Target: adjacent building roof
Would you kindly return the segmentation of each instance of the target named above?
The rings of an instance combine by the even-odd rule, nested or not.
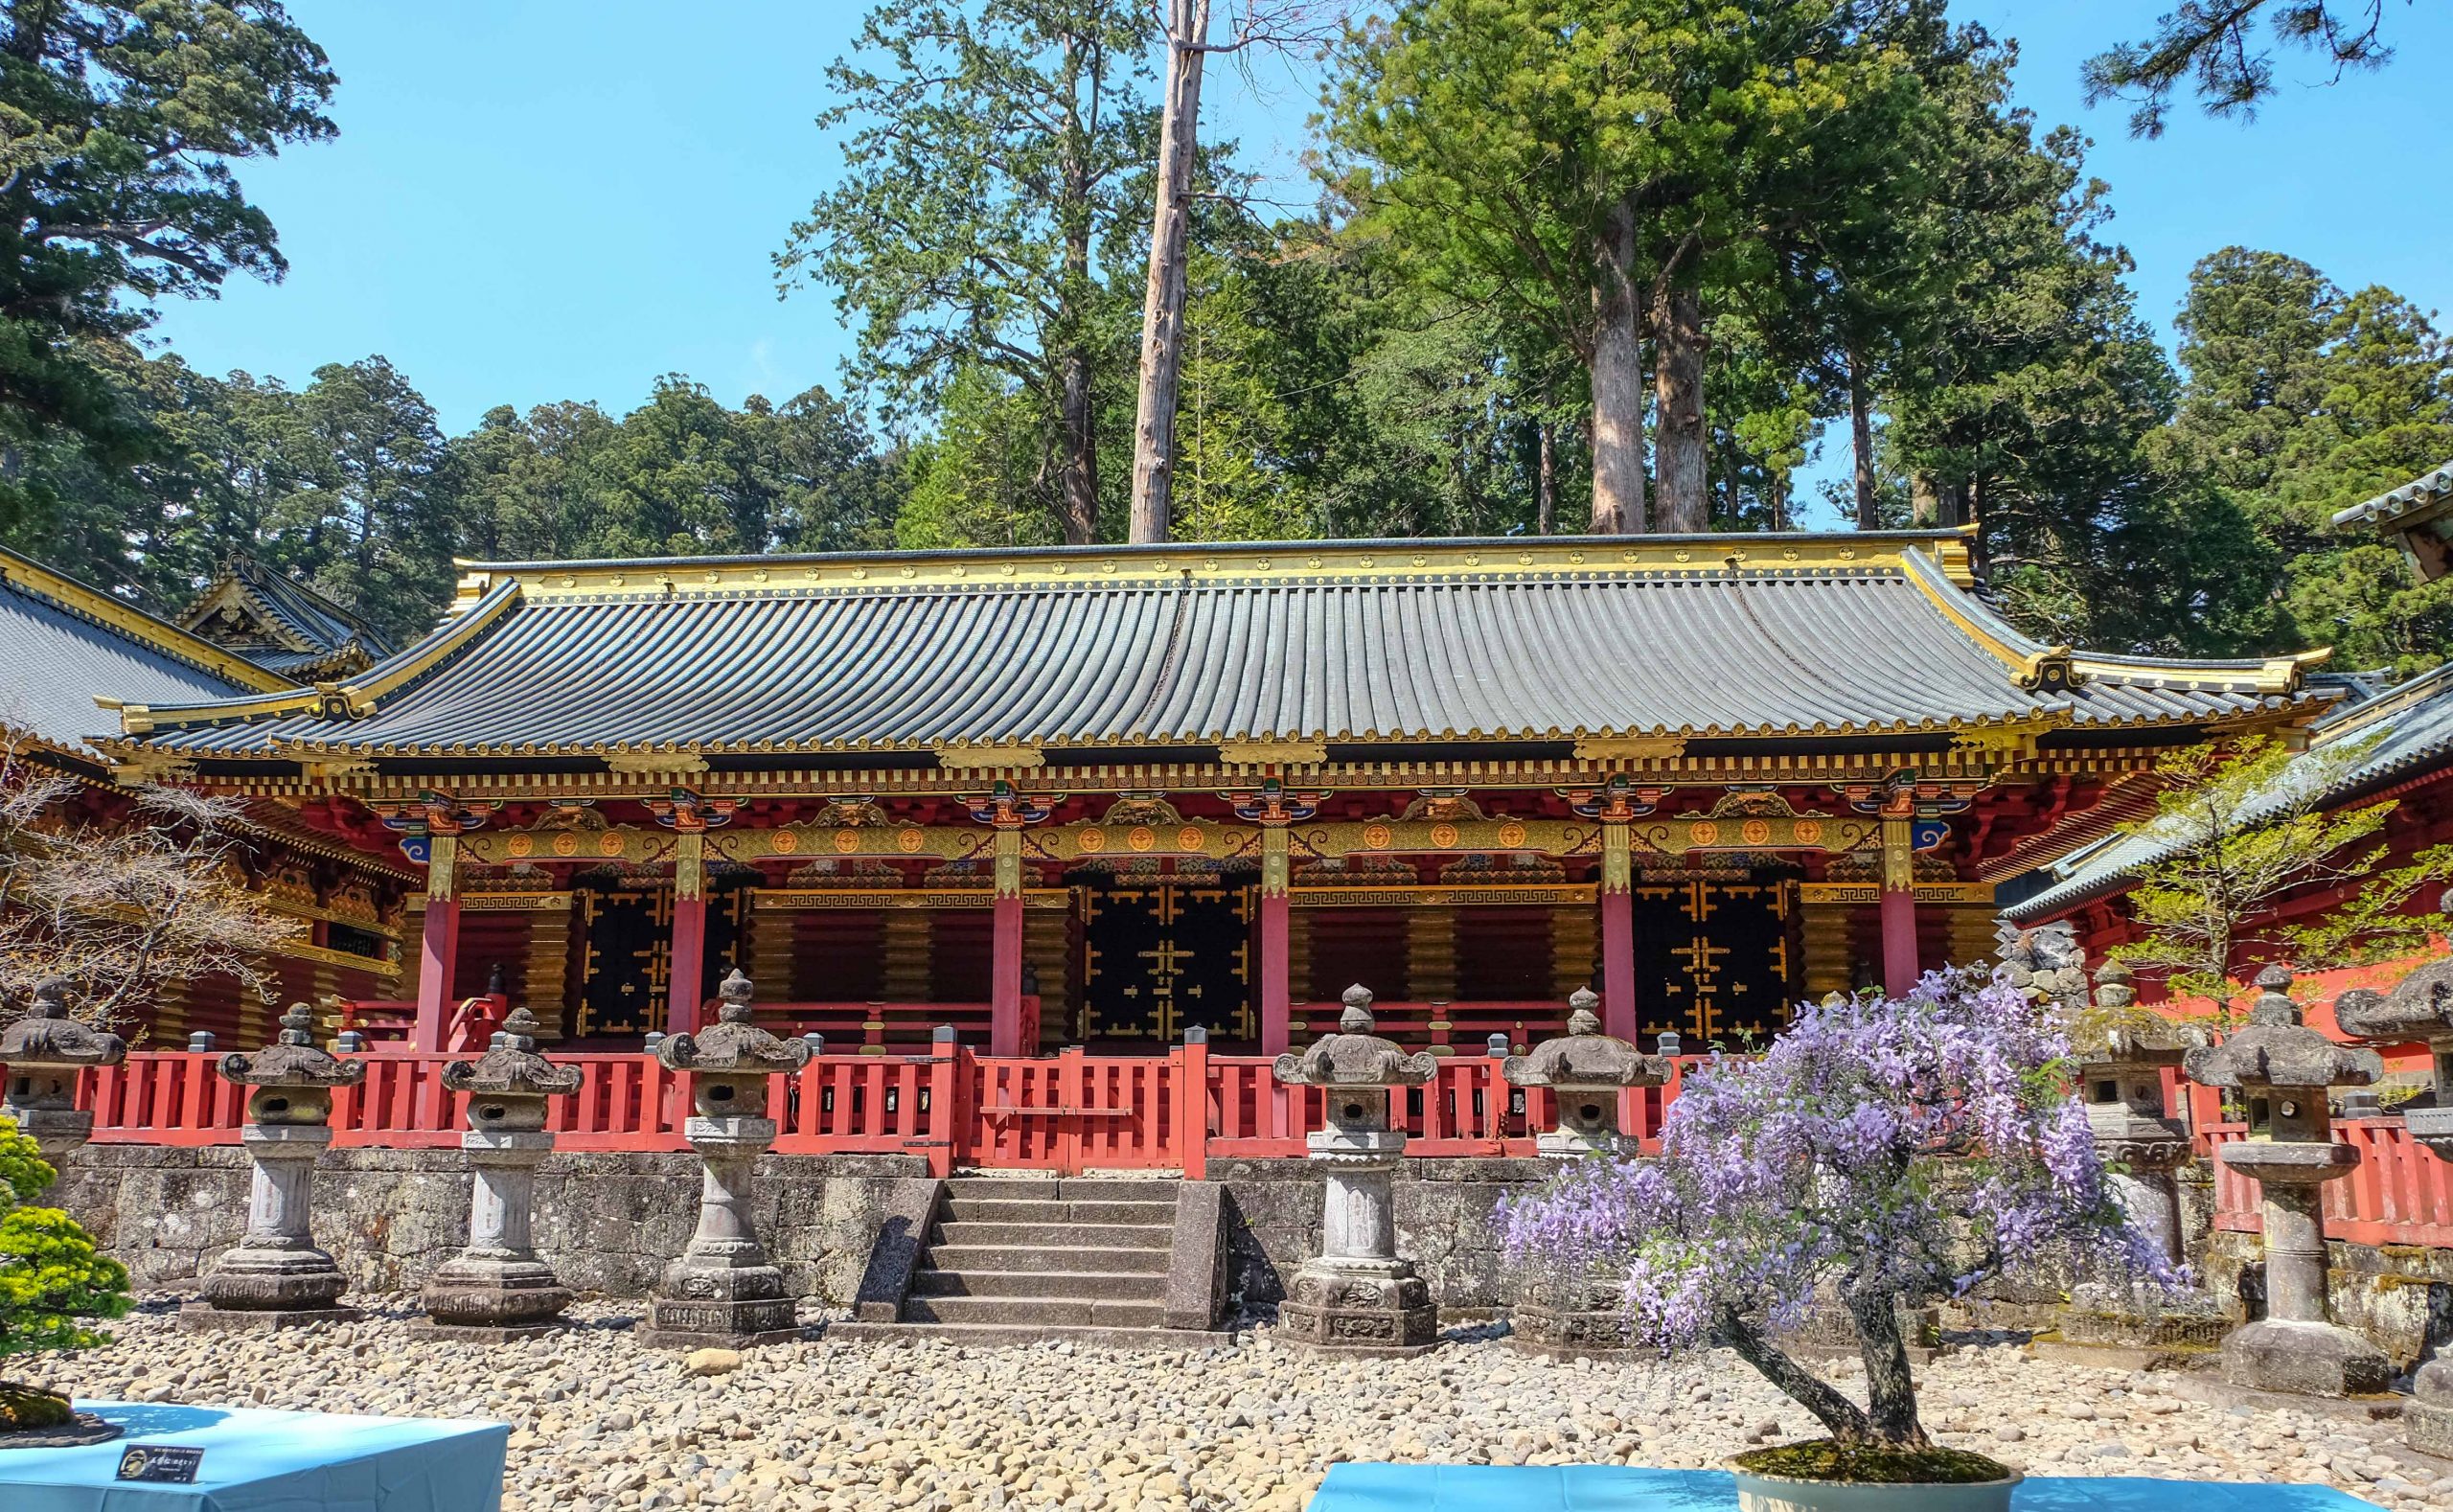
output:
[[[2448,463],[2404,485],[2332,515],[2335,525],[2372,524],[2381,537],[2400,546],[2422,582],[2436,580],[2453,572],[2453,463]]]
[[[1969,592],[1963,532],[1868,535],[1348,542],[572,562],[468,563],[455,614],[432,636],[328,693],[129,708],[126,728],[153,747],[201,757],[934,751],[949,766],[1029,765],[1043,748],[1777,736],[2211,724],[2295,706],[2308,657],[2193,663],[2078,654],[2023,637]]]
[[[119,717],[96,705],[98,693],[142,701],[187,702],[293,689],[296,685],[102,591],[55,572],[13,553],[0,550],[0,722],[55,751],[90,755],[89,738],[116,728]]]
[[[2389,521],[2401,515],[2453,502],[2453,462],[2449,462],[2416,479],[2363,502],[2335,513],[2331,521],[2338,526]]]
[[[245,555],[228,560],[212,583],[176,616],[180,626],[294,681],[327,680],[360,673],[395,649],[364,620],[310,588]]]
[[[2311,729],[2309,753],[2284,770],[2269,802],[2247,809],[2248,821],[2280,807],[2287,796],[2296,800],[2315,781],[2319,803],[2329,809],[2352,803],[2444,765],[2453,757],[2453,663],[2448,663],[2386,693],[2355,698],[2322,719]],[[2148,830],[2116,836],[2043,869],[2047,887],[2006,910],[2014,921],[2032,922],[2049,918],[2125,887],[2140,870],[2168,855],[2171,847]],[[2358,754],[2347,767],[2318,753],[2354,749]]]

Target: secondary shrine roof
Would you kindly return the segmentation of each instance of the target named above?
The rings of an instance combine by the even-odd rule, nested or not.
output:
[[[259,665],[297,682],[356,673],[395,649],[368,624],[310,587],[244,555],[226,560],[216,577],[177,616],[181,627],[238,652]]]
[[[2317,802],[2326,809],[2339,808],[2445,766],[2453,756],[2453,662],[2383,694],[2359,699],[2329,713],[2311,728],[2309,752],[2284,768],[2273,793],[2244,809],[2243,823],[2276,812],[2313,781],[2318,782]],[[2046,870],[2049,886],[2005,911],[2014,920],[2037,923],[2125,887],[2140,871],[2171,854],[2171,846],[2149,829],[2115,836],[2060,860]],[[2346,765],[2338,765],[2320,753],[2355,751]]]
[[[54,750],[88,755],[86,739],[117,722],[113,716],[96,707],[96,693],[171,703],[226,699],[236,695],[295,689],[294,685],[100,590],[0,549],[0,722]]]
[[[1325,744],[1619,740],[2210,724],[2302,705],[2303,659],[2189,662],[2079,654],[2025,638],[1971,592],[1963,532],[1731,536],[1199,545],[580,562],[466,563],[460,602],[436,633],[350,680],[297,696],[183,702],[160,698],[126,712],[126,730],[152,748],[205,758],[933,751],[944,766],[990,767],[1064,747],[1219,746],[1234,759],[1302,760],[1301,747]]]

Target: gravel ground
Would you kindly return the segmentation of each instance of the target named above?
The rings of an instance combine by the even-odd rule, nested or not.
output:
[[[816,1340],[703,1361],[637,1348],[611,1307],[576,1308],[584,1328],[497,1348],[420,1338],[407,1299],[391,1299],[367,1322],[259,1337],[180,1334],[163,1303],[131,1314],[107,1348],[20,1363],[84,1396],[375,1413],[499,1417],[513,1425],[505,1507],[524,1512],[552,1508],[1015,1509],[1104,1512],[1295,1512],[1338,1460],[1712,1465],[1754,1443],[1812,1435],[1812,1421],[1726,1352],[1665,1362],[1557,1363],[1525,1357],[1471,1329],[1414,1361],[1334,1361],[1273,1346],[1266,1327],[1239,1336],[1239,1348],[1189,1354],[1107,1355],[1058,1344],[1000,1351]],[[2211,1403],[2189,1379],[2031,1361],[2010,1346],[1947,1352],[1920,1374],[1926,1423],[1942,1443],[1977,1449],[2035,1474],[2144,1476],[2331,1483],[2389,1507],[2453,1508],[2453,1464],[2423,1460],[2401,1448],[2399,1424]]]

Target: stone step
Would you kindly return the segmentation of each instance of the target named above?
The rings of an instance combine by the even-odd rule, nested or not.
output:
[[[932,1246],[974,1247],[1125,1249],[1166,1251],[1172,1247],[1173,1222],[1163,1225],[1003,1223],[947,1221],[936,1225],[930,1240]]]
[[[1230,1333],[1142,1327],[1114,1327],[1021,1324],[898,1322],[894,1323],[836,1322],[828,1326],[825,1337],[854,1341],[887,1342],[930,1340],[966,1347],[1023,1347],[1064,1340],[1081,1348],[1113,1352],[1187,1351],[1232,1347],[1234,1340]]]
[[[938,1296],[907,1296],[902,1310],[906,1323],[983,1323],[1014,1326],[1160,1327],[1164,1320],[1164,1305],[1158,1301],[1021,1297]]]
[[[1052,1176],[1005,1175],[992,1176],[974,1176],[950,1177],[943,1185],[948,1196],[1001,1197],[1021,1200],[1057,1200],[1060,1178]]]
[[[1176,1207],[1172,1199],[1162,1202],[990,1198],[956,1192],[946,1197],[942,1214],[947,1220],[1012,1224],[1107,1224],[1146,1226],[1172,1226]]]
[[[947,1195],[1027,1200],[1174,1202],[1181,1180],[1175,1178],[1103,1177],[1064,1177],[1030,1175],[962,1175],[950,1178],[945,1182]]]
[[[1167,1278],[1165,1271],[1119,1272],[1074,1270],[1062,1271],[970,1270],[924,1268],[913,1272],[910,1296],[1025,1297],[1078,1300],[1163,1301]]]
[[[1172,1205],[1176,1201],[1181,1179],[1158,1179],[1109,1177],[1072,1177],[1059,1179],[1058,1197],[1069,1201],[1160,1202]]]
[[[948,1270],[969,1272],[997,1271],[1018,1273],[1052,1271],[1087,1271],[1110,1274],[1126,1273],[1162,1275],[1168,1271],[1171,1249],[1088,1249],[1071,1246],[1038,1248],[942,1244],[928,1249],[924,1263]]]

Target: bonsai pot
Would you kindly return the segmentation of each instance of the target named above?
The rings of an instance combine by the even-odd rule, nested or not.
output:
[[[1740,1512],[2008,1512],[2013,1491],[2024,1476],[1967,1453],[1938,1452],[1937,1456],[2002,1471],[2000,1478],[1984,1479],[1847,1479],[1812,1478],[1750,1467],[1746,1461],[1777,1460],[1781,1449],[1743,1454],[1731,1461]],[[1783,1446],[1786,1450],[1813,1449],[1816,1445]]]

